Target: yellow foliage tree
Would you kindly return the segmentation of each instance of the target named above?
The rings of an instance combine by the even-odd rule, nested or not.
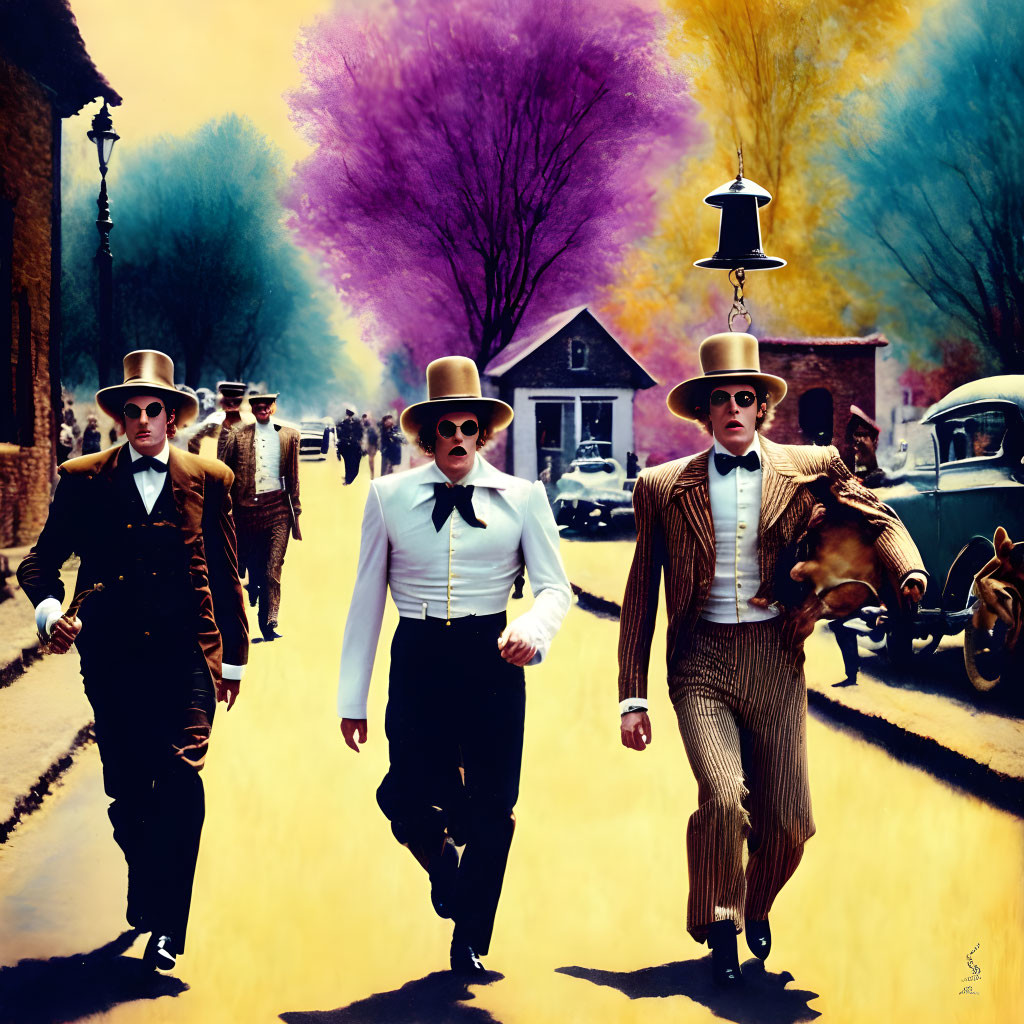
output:
[[[736,144],[743,143],[745,174],[771,192],[775,201],[760,211],[765,252],[788,260],[787,268],[748,276],[746,297],[755,333],[807,336],[858,333],[874,325],[874,310],[860,308],[825,266],[831,253],[816,248],[818,227],[841,214],[846,191],[829,167],[828,150],[839,138],[839,120],[852,115],[867,122],[883,114],[870,106],[871,85],[885,79],[891,56],[918,26],[923,12],[940,0],[767,0],[667,0],[674,19],[670,34],[671,53],[687,67],[709,136],[705,151],[690,157],[665,186],[660,226],[644,246],[630,253],[603,305],[638,353],[662,343],[671,322],[680,340],[706,324],[711,310],[716,311],[711,327],[723,331],[732,294],[724,272],[693,269],[693,260],[711,255],[717,247],[718,211],[701,203],[704,196],[736,174]],[[679,361],[693,365],[696,339]]]

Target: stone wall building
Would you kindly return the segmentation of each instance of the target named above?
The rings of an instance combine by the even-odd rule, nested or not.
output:
[[[114,106],[122,101],[91,63],[67,0],[8,0],[0,6],[0,234],[0,296],[6,292],[10,300],[0,305],[0,548],[33,542],[45,520],[55,466],[56,414],[60,413],[61,122],[99,96]]]

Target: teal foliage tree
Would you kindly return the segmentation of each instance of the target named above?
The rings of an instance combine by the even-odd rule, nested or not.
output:
[[[264,380],[297,402],[323,409],[337,391],[351,389],[358,377],[329,324],[330,291],[318,282],[309,260],[293,243],[284,226],[278,194],[284,180],[281,157],[247,120],[231,114],[182,138],[163,138],[133,152],[121,150],[110,188],[114,228],[111,241],[114,258],[115,318],[120,349],[159,348],[173,357],[181,380],[193,387],[212,384],[219,378]],[[92,187],[77,187],[64,197],[63,297],[64,381],[82,385],[94,382],[96,341],[95,202]]]
[[[894,60],[901,73],[877,99],[878,120],[860,120],[839,160],[839,169],[852,185],[845,219],[832,228],[847,250],[846,266],[859,282],[861,293],[875,303],[883,320],[921,349],[945,338],[965,335],[993,368],[1007,372],[1024,371],[1024,23],[1017,0],[964,0],[931,11],[917,39]]]

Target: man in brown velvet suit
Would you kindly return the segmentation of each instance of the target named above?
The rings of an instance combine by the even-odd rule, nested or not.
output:
[[[905,601],[919,601],[926,583],[921,557],[900,520],[850,473],[835,448],[776,444],[758,434],[770,409],[784,399],[787,384],[780,378],[760,372],[757,340],[749,334],[727,333],[706,338],[699,351],[703,375],[678,385],[667,398],[672,413],[704,424],[715,440],[711,450],[641,472],[633,496],[638,539],[621,611],[619,650],[619,689],[622,744],[642,752],[652,737],[647,705],[647,676],[662,572],[668,608],[667,669],[669,690],[690,764],[698,783],[698,807],[688,822],[687,841],[690,887],[686,925],[693,938],[711,944],[714,977],[723,986],[741,981],[735,935],[744,928],[751,952],[763,960],[772,946],[768,918],[773,901],[800,862],[804,843],[814,832],[808,781],[803,643],[771,591],[780,553],[806,529],[818,501],[809,485],[830,490],[832,498],[864,518],[880,561]]]
[[[170,447],[167,436],[196,416],[196,400],[174,389],[172,361],[162,353],[145,349],[124,357],[124,384],[101,389],[95,401],[125,431],[127,444],[65,462],[41,536],[18,570],[19,583],[36,608],[36,623],[51,652],[64,653],[77,644],[85,690],[95,713],[95,728],[114,835],[128,862],[128,923],[151,934],[144,957],[148,965],[168,971],[183,950],[204,809],[203,787],[198,771],[204,759],[216,700],[234,704],[248,652],[247,622],[237,571],[230,491],[232,474],[223,464]],[[65,614],[60,568],[73,552],[81,557],[75,595]]]
[[[239,565],[248,572],[247,587],[251,605],[259,604],[258,619],[263,641],[273,641],[281,636],[277,631],[283,565],[290,535],[301,540],[298,519],[301,509],[299,497],[299,431],[272,420],[278,394],[250,394],[249,403],[257,422],[232,429],[222,459],[234,472],[233,496],[238,527]]]

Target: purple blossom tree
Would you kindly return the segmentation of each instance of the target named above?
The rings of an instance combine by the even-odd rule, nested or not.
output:
[[[683,78],[662,50],[657,13],[647,6],[591,0],[382,0],[369,17],[354,18],[342,4],[305,31],[298,52],[306,83],[291,99],[294,119],[316,150],[297,168],[287,202],[300,243],[322,254],[340,294],[375,326],[375,339],[384,351],[411,351],[416,370],[438,354],[469,354],[481,368],[521,330],[578,301],[588,301],[610,278],[615,259],[627,243],[649,231],[654,210],[654,175],[686,150],[699,135]]]

